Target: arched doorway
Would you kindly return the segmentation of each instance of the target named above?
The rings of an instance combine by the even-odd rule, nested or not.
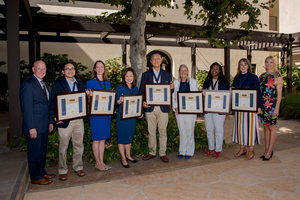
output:
[[[171,68],[173,67],[171,67],[172,65],[170,57],[168,54],[160,50],[154,50],[150,52],[147,55],[147,67],[150,69],[148,70],[152,69],[152,66],[150,62],[151,57],[153,53],[158,52],[162,55],[163,60],[161,66],[162,64],[161,68],[171,73],[172,73]]]

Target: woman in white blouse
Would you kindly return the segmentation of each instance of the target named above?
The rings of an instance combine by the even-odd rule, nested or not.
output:
[[[179,129],[180,139],[180,144],[178,158],[180,159],[184,157],[186,159],[190,159],[194,154],[195,146],[194,137],[194,133],[195,123],[197,115],[195,114],[178,114],[177,101],[177,92],[186,91],[198,91],[198,85],[196,80],[188,77],[188,68],[185,64],[181,64],[179,68],[179,77],[178,79],[174,81],[173,106],[173,110],[174,110],[176,114],[177,124]]]

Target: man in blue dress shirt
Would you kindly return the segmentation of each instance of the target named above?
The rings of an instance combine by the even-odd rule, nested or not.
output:
[[[46,74],[46,65],[43,61],[39,60],[34,63],[32,68],[33,74],[30,78],[26,79],[22,84],[20,90],[20,98],[23,115],[23,130],[27,138],[27,153],[28,165],[31,181],[32,184],[36,184],[45,185],[52,183],[50,179],[55,177],[55,174],[47,174],[45,167],[48,133],[52,132],[53,128],[53,123],[49,103],[49,90],[47,84],[43,80]]]
[[[145,111],[148,127],[149,136],[148,140],[149,154],[143,157],[143,160],[149,160],[156,157],[157,146],[156,137],[156,131],[158,126],[159,136],[159,151],[160,159],[165,163],[169,161],[166,155],[167,141],[167,132],[168,118],[168,114],[170,110],[170,106],[149,106],[144,100],[143,105]],[[171,73],[161,69],[162,57],[159,51],[152,54],[150,61],[153,67],[153,69],[145,72],[142,74],[142,78],[141,83],[139,90],[139,94],[144,94],[144,88],[145,84],[150,83],[162,83],[166,84],[170,83],[170,88],[174,90],[174,85],[172,82],[172,77]]]
[[[83,169],[83,164],[82,157],[84,149],[83,141],[84,131],[84,126],[83,119],[73,119],[75,120],[66,121],[62,122],[62,121],[57,122],[59,137],[59,170],[58,168],[59,176],[59,180],[63,181],[67,180],[67,175],[68,169],[66,157],[68,147],[70,139],[72,138],[73,150],[73,168],[79,177],[85,176]],[[75,67],[73,63],[66,63],[63,68],[62,71],[63,76],[53,82],[52,86],[51,95],[50,94],[51,100],[51,107],[54,112],[55,110],[55,95],[59,93],[74,92],[81,91],[85,91],[85,87],[83,83],[79,80],[74,77],[76,73]]]

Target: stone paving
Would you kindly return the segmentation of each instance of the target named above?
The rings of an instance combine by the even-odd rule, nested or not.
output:
[[[277,200],[285,199],[292,200],[300,200],[300,147],[276,152],[272,160],[267,162],[263,162],[258,158],[248,161],[246,161],[242,158],[200,166],[193,167],[143,175],[133,176],[107,182],[101,182],[53,190],[35,192],[27,193],[24,200],[39,200],[48,199],[57,200],[61,199],[68,200],[106,199],[115,200],[129,200],[182,199],[212,199],[216,200],[221,199],[227,199],[236,200],[234,199]]]
[[[238,150],[238,145],[228,145],[217,160],[203,155],[203,151],[198,151],[192,159],[188,160],[176,158],[177,153],[169,153],[170,163],[162,163],[158,157],[149,161],[143,161],[139,158],[139,162],[131,165],[129,169],[123,169],[118,161],[111,163],[112,171],[102,172],[96,171],[91,164],[85,163],[86,176],[82,178],[77,177],[70,169],[69,174],[69,179],[63,182],[55,178],[53,184],[46,186],[30,185],[24,198],[25,200],[62,199],[66,200],[69,199],[91,200],[96,199],[108,199],[112,200],[117,199],[145,200],[160,199],[220,199],[224,200],[245,199],[265,199],[278,200],[282,199],[293,200],[300,200],[300,125],[299,121],[291,120],[280,120],[278,128],[278,136],[273,158],[269,161],[262,162],[258,157],[263,153],[264,145],[257,145],[255,149],[256,155],[254,159],[247,161],[242,158],[235,159],[232,154]],[[51,168],[47,170],[52,173],[57,173],[57,168]],[[227,128],[225,123],[226,132],[230,133]],[[230,119],[227,124],[231,124]]]

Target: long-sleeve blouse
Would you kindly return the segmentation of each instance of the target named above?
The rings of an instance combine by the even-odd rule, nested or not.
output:
[[[257,89],[258,91],[258,98],[259,108],[263,108],[262,95],[261,96],[260,84],[259,80],[257,76],[251,73],[247,72],[246,74],[240,74],[238,77],[234,78],[232,87],[239,89],[247,88],[252,89]]]

